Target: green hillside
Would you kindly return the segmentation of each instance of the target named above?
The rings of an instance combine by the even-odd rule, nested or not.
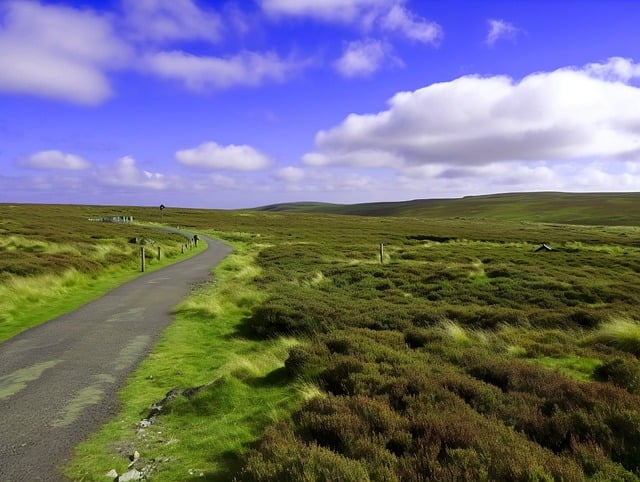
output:
[[[347,205],[308,202],[279,204],[258,208],[263,211],[313,212],[320,213],[371,216],[400,216],[446,218],[456,217],[471,218],[489,218],[570,224],[597,225],[635,225],[640,223],[640,193],[572,193],[540,192],[538,193],[513,193],[478,196],[471,196],[455,199],[422,199],[400,202],[367,203]]]

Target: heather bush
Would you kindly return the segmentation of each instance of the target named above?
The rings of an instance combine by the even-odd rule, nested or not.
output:
[[[246,457],[243,468],[235,479],[239,482],[294,482],[307,481],[330,482],[366,482],[371,480],[364,466],[357,461],[350,459],[324,447],[313,444],[308,444],[296,438],[285,425],[281,424],[273,428],[268,429],[260,443],[258,449],[250,451]]]
[[[594,373],[594,378],[601,381],[610,382],[635,394],[640,393],[640,363],[635,359],[628,358],[624,359],[620,358],[616,358],[608,361],[597,367]]]

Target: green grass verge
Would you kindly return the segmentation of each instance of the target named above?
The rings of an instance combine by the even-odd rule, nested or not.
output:
[[[252,255],[239,246],[216,270],[215,282],[200,286],[176,309],[175,320],[164,333],[161,340],[133,375],[119,395],[123,411],[86,442],[76,448],[75,456],[65,470],[66,475],[76,481],[104,480],[104,474],[113,468],[120,474],[126,471],[129,461],[127,457],[136,450],[142,455],[136,467],[153,466],[153,481],[187,480],[192,476],[202,480],[227,480],[237,468],[238,456],[244,452],[248,444],[257,440],[266,426],[289,414],[298,401],[303,398],[304,387],[287,380],[283,368],[289,349],[299,342],[291,338],[282,337],[268,341],[254,341],[239,335],[240,326],[253,307],[263,301],[263,297],[250,283],[257,271]],[[148,429],[141,429],[136,425],[148,415],[151,404],[160,400],[173,388],[196,390],[189,398],[182,393],[166,405]]]

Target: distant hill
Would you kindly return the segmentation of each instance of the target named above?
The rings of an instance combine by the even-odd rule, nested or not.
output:
[[[454,199],[421,199],[399,202],[364,203],[347,205],[312,202],[306,202],[277,204],[256,208],[261,211],[280,212],[300,212],[368,216],[396,216],[449,218],[453,217],[476,218],[490,218],[569,224],[598,225],[640,225],[640,193],[576,193],[539,192],[535,193],[512,193],[465,197]]]

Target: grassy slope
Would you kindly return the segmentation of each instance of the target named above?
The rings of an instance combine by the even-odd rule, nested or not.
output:
[[[341,205],[317,203],[293,203],[268,206],[260,209],[271,211],[309,212],[377,216],[406,216],[443,218],[452,217],[477,218],[492,218],[538,222],[597,225],[636,225],[640,223],[640,194],[632,193],[593,193],[587,194],[553,193],[544,193],[500,194],[481,196],[471,196],[458,199],[428,199],[391,203],[372,203],[348,205]]]

